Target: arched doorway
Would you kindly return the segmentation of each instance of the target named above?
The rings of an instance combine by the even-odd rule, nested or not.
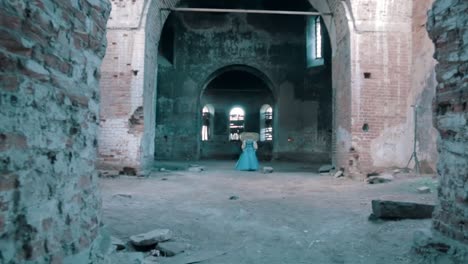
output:
[[[256,75],[259,71],[247,66],[237,65],[223,68],[217,71],[209,77],[208,82],[202,90],[200,98],[200,106],[212,105],[215,113],[212,124],[210,124],[213,128],[213,136],[208,140],[204,140],[203,133],[200,137],[200,158],[205,159],[236,159],[241,152],[239,138],[241,132],[254,132],[261,133],[261,120],[259,114],[263,105],[275,105],[274,96],[269,84],[263,80],[264,75]],[[267,142],[259,142],[259,148],[256,154],[262,159],[267,159],[272,157],[272,141]],[[204,122],[203,113],[200,123],[203,131]]]

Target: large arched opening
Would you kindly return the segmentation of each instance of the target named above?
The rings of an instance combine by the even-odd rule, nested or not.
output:
[[[202,146],[211,143],[200,141],[200,122],[193,122],[201,117],[203,105],[192,98],[198,97],[211,80],[228,71],[240,70],[256,75],[268,85],[275,99],[274,109],[275,139],[268,143],[266,158],[293,161],[331,162],[332,154],[333,118],[332,83],[332,63],[333,47],[326,25],[330,19],[314,15],[310,16],[231,13],[201,13],[175,12],[170,14],[162,30],[158,60],[157,97],[154,108],[156,109],[155,154],[156,160],[192,160],[211,157],[222,157],[221,153],[207,155]],[[245,8],[259,7],[271,10],[282,10],[317,11],[306,1],[299,1],[294,5],[258,1],[246,3]],[[203,8],[214,3],[198,3],[192,2],[181,2],[181,6]],[[223,8],[236,8],[238,4],[217,3]],[[235,152],[230,151],[223,157],[233,157]],[[262,103],[255,115],[258,120],[261,106],[267,103]]]
[[[100,139],[99,150],[101,167],[135,167],[137,170],[149,166],[153,163],[156,143],[161,140],[165,140],[156,125],[157,119],[156,113],[157,105],[156,99],[159,95],[161,83],[167,83],[168,79],[161,78],[160,74],[164,69],[165,60],[161,60],[160,52],[171,46],[160,37],[166,35],[164,28],[171,23],[171,18],[179,13],[166,10],[178,6],[187,6],[185,2],[175,1],[169,1],[162,3],[154,1],[136,4],[141,5],[142,15],[140,20],[128,24],[123,21],[113,21],[114,29],[111,25],[108,37],[110,43],[114,46],[114,39],[126,35],[119,32],[122,27],[134,27],[138,30],[132,30],[134,41],[133,46],[128,46],[135,59],[125,62],[132,70],[128,80],[124,80],[127,86],[123,87],[121,75],[112,71],[108,73],[103,72],[103,76],[113,80],[107,84],[109,90],[118,85],[122,86],[122,93],[131,94],[131,100],[122,104],[126,106],[116,116],[112,104],[117,104],[114,99],[106,103],[109,98],[103,98],[103,106],[101,110]],[[347,11],[347,6],[344,2],[331,0],[325,1],[314,0],[302,3],[296,6],[276,1],[267,4],[269,8],[273,10],[277,9],[296,10],[299,6],[325,14],[330,12],[333,16],[322,16],[323,27],[328,32],[324,35],[329,37],[330,48],[329,52],[330,60],[329,66],[333,81],[330,80],[332,99],[331,103],[326,106],[331,108],[331,128],[326,130],[328,135],[320,138],[331,137],[331,152],[326,155],[342,166],[346,166],[351,139],[351,67],[350,44],[351,38],[348,23],[349,15]],[[195,70],[189,81],[183,84],[195,86],[207,79],[206,73],[214,71],[227,65],[238,64],[249,64],[256,68],[261,68],[253,57],[251,63],[244,60],[234,60],[220,64],[214,64],[209,68],[202,70]],[[281,80],[278,74],[273,74],[271,80],[276,87],[291,87],[291,82]],[[301,24],[291,26],[286,28],[305,34],[305,24],[303,16]],[[304,79],[305,67],[301,71],[302,76],[300,82],[303,87],[315,82]],[[197,157],[198,145],[190,146],[194,151],[193,157]],[[280,142],[281,138],[274,142],[276,149],[281,150]],[[139,120],[136,127],[129,120],[135,120],[135,116]],[[228,14],[215,14],[211,17],[220,18]],[[302,91],[296,91],[298,99],[301,95]],[[110,133],[115,134],[115,137],[105,137]],[[285,155],[287,152],[287,144],[283,147]],[[194,129],[194,136],[198,134],[198,129]],[[302,59],[306,59],[305,54],[301,54]],[[197,5],[196,1],[189,1],[193,4]],[[119,57],[120,64],[125,64]],[[248,5],[255,5],[249,1]],[[252,24],[257,23],[252,19]],[[113,76],[119,76],[115,80]],[[105,87],[102,91],[107,92]]]
[[[205,140],[201,137],[199,151],[200,159],[236,159],[239,155],[241,151],[239,137],[241,132],[261,132],[261,119],[259,114],[264,104],[275,105],[275,100],[272,92],[274,88],[269,85],[269,81],[263,81],[266,77],[257,70],[246,66],[239,65],[237,66],[229,66],[219,70],[210,76],[209,80],[202,90],[200,98],[200,106],[210,105],[214,106],[214,115],[209,125],[213,132],[211,137]],[[272,141],[263,141],[258,144],[257,156],[262,160],[271,160],[273,149]],[[202,121],[198,123],[203,127],[205,123],[202,114]]]

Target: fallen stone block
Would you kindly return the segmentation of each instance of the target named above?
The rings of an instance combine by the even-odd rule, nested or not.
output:
[[[434,210],[434,205],[427,204],[423,204],[408,202],[388,201],[376,200],[372,200],[372,205],[373,217],[370,217],[370,219],[374,218],[381,219],[393,220],[406,219],[422,219],[431,218]]]
[[[370,176],[372,177],[367,178],[367,183],[371,184],[375,184],[384,183],[390,182],[394,180],[394,178],[393,176],[388,174],[383,174],[385,175],[374,176]]]
[[[381,174],[377,172],[371,172],[367,174],[368,179],[369,177],[378,176]]]
[[[161,256],[168,257],[172,257],[176,255],[184,252],[188,247],[188,245],[184,243],[176,242],[163,242],[158,244],[156,248],[156,249],[160,251],[161,255]]]
[[[335,178],[343,177],[344,175],[344,168],[343,170],[342,168],[338,170],[334,175]]]
[[[335,168],[333,165],[327,164],[328,165],[323,165],[319,168],[318,172],[319,170],[319,173],[325,173],[329,172]]]
[[[271,167],[263,167],[263,173],[266,174],[273,173],[274,171],[275,170]]]
[[[425,186],[417,188],[418,193],[422,194],[426,194],[431,192],[431,189],[429,187]]]
[[[172,237],[172,233],[170,230],[166,229],[157,229],[147,233],[131,236],[130,239],[131,243],[135,246],[149,246],[157,244],[157,243],[166,241],[171,239]]]
[[[116,251],[124,250],[126,248],[126,244],[121,240],[115,237],[111,236],[111,244],[114,248],[115,252]]]

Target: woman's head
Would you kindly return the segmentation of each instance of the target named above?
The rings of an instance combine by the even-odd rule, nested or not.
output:
[[[259,134],[254,132],[244,132],[240,134],[240,139],[243,141],[249,140],[254,141],[258,141],[259,139]]]

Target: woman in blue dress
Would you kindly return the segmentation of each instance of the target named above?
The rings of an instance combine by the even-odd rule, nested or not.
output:
[[[256,140],[258,133],[241,133],[242,147],[243,151],[236,165],[236,170],[245,171],[254,171],[258,170],[259,165],[258,160],[256,156],[256,151],[258,147]]]

